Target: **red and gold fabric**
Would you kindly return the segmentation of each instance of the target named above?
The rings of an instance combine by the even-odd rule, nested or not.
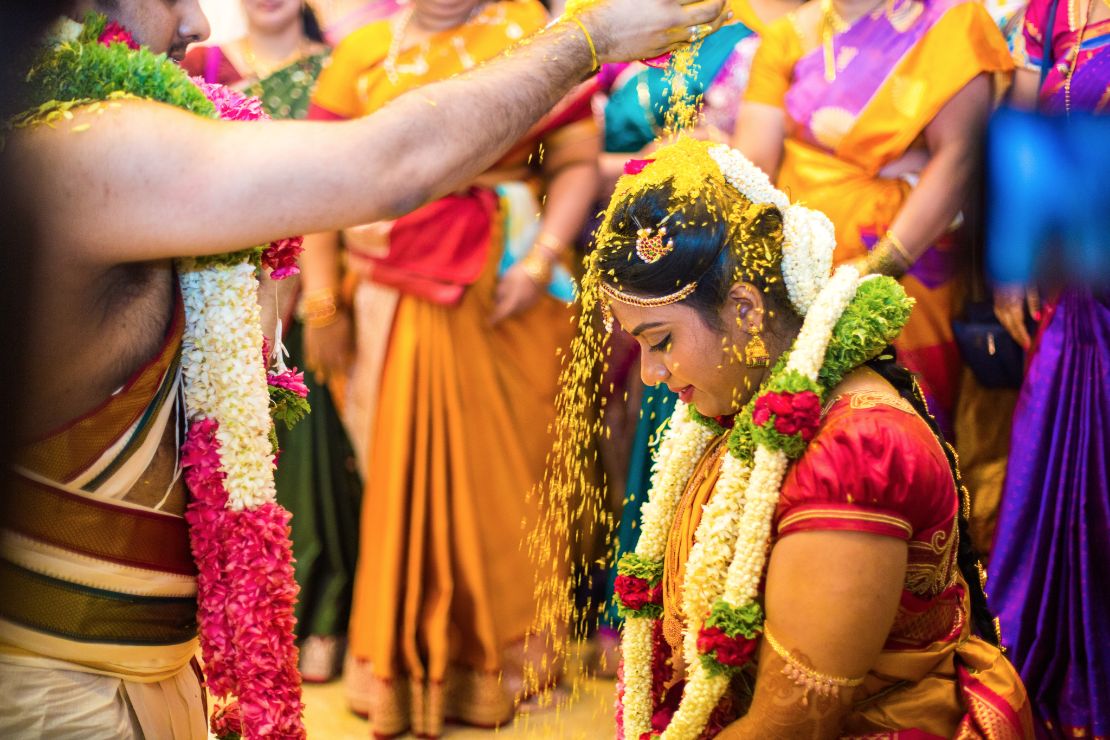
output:
[[[0,590],[10,597],[0,602],[0,665],[5,691],[18,706],[25,686],[46,695],[53,678],[64,684],[68,672],[89,674],[119,685],[144,734],[189,740],[207,736],[202,689],[194,658],[197,651],[196,583],[187,525],[180,511],[166,510],[185,506],[182,490],[172,468],[176,454],[183,310],[180,299],[159,353],[129,379],[122,388],[90,412],[19,450],[10,476],[0,532]],[[79,713],[88,709],[77,700],[62,711]]]
[[[849,531],[899,539],[908,543],[908,560],[899,609],[883,650],[857,691],[840,737],[909,740],[961,737],[1018,740],[1032,737],[1031,717],[1022,681],[998,649],[970,633],[968,592],[957,565],[959,500],[946,456],[929,428],[900,396],[869,392],[842,396],[832,402],[812,443],[786,474],[773,526],[774,542],[805,531]],[[664,574],[664,635],[674,655],[681,655],[681,633],[685,620],[680,601],[682,575],[703,507],[709,501],[719,473],[722,445],[715,445],[703,456],[684,496],[669,538]],[[746,706],[742,698],[733,704]]]

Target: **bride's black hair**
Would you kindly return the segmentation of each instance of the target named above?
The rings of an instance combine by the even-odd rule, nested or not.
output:
[[[774,206],[754,206],[737,192],[722,193],[720,189],[708,187],[695,198],[677,199],[670,183],[628,194],[613,206],[611,217],[599,242],[596,259],[601,279],[619,290],[642,297],[656,297],[672,294],[695,280],[698,288],[682,303],[697,310],[709,328],[722,329],[718,312],[734,283],[741,280],[749,282],[761,290],[771,303],[768,319],[793,318],[796,327],[798,318],[790,307],[778,263],[781,258],[782,216]],[[674,250],[650,265],[637,256],[635,247],[638,231],[643,228],[654,231],[666,227],[665,240],[674,240]],[[756,261],[771,264],[767,269],[758,270],[751,267]]]

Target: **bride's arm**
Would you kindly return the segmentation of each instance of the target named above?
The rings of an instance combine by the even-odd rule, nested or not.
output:
[[[745,738],[835,738],[840,736],[842,723],[853,701],[854,687],[877,660],[895,618],[904,581],[907,558],[907,544],[899,539],[871,534],[841,531],[806,531],[783,537],[771,551],[766,588],[766,633],[762,645],[752,707],[746,716],[726,728],[718,737],[722,740]],[[827,696],[805,685],[807,681],[832,687]]]

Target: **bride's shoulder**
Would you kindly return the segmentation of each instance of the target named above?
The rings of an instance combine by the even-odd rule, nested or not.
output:
[[[828,520],[837,519],[857,525],[856,519],[880,519],[893,536],[907,536],[955,506],[955,489],[945,452],[927,424],[895,389],[874,371],[862,370],[851,374],[830,394],[819,431],[787,474],[779,503],[780,535],[798,528],[830,527]]]
[[[825,416],[835,409],[844,413],[863,411],[879,408],[901,411],[916,417],[916,412],[911,404],[898,393],[896,389],[876,372],[866,367],[861,367],[846,376],[843,381],[830,392],[823,411]]]

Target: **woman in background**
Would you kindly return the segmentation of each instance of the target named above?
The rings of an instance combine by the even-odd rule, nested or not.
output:
[[[278,501],[294,514],[291,524],[296,576],[301,592],[296,611],[301,647],[301,671],[306,682],[322,682],[335,677],[349,616],[357,543],[357,514],[362,487],[354,468],[353,455],[328,389],[309,374],[305,378],[312,410],[308,418],[289,432],[280,424],[277,430],[282,459],[276,475]],[[184,62],[187,71],[210,82],[227,85],[259,98],[268,114],[279,119],[305,118],[313,87],[329,53],[312,9],[300,0],[242,0],[247,22],[247,36],[223,46],[203,46],[191,48]],[[303,324],[292,316],[299,279],[291,278],[280,281],[265,280],[260,295],[267,335],[273,339],[278,316],[286,330],[282,339],[290,354],[289,363],[303,368]]]
[[[1064,286],[1046,294],[1045,306],[1026,286],[999,286],[995,292],[995,313],[1027,352],[1027,369],[1013,418],[1012,450],[1003,491],[994,552],[990,566],[992,603],[999,614],[1003,641],[1027,685],[1042,735],[1055,738],[1110,736],[1110,591],[1105,574],[1110,572],[1110,360],[1110,295],[1105,287]],[[1018,64],[1013,97],[1015,106],[1057,115],[1110,113],[1110,6],[1100,0],[1032,0],[1026,12],[1023,38],[1014,48]],[[1033,338],[1025,328],[1027,305],[1030,316],[1040,322]]]
[[[896,344],[899,361],[919,375],[932,413],[950,438],[961,366],[950,322],[963,297],[961,251],[951,229],[966,200],[975,167],[981,134],[995,95],[1006,85],[993,83],[992,74],[1008,74],[1013,65],[1003,36],[980,3],[964,0],[825,0],[808,4],[769,28],[754,62],[737,133],[737,147],[775,179],[781,190],[830,216],[837,229],[836,262],[856,261],[863,270],[897,276],[918,305]]]
[[[497,726],[512,718],[514,696],[524,680],[523,640],[535,617],[536,566],[520,542],[539,514],[533,488],[542,480],[560,366],[557,349],[568,344],[572,328],[566,283],[551,282],[567,246],[579,232],[595,197],[598,139],[586,97],[564,103],[469,188],[436,201],[392,223],[367,227],[347,248],[348,259],[362,280],[351,312],[341,298],[338,234],[314,235],[306,245],[305,273],[310,359],[329,376],[343,375],[351,352],[359,354],[348,394],[374,392],[377,397],[364,454],[367,472],[347,683],[352,709],[369,714],[375,734],[438,736],[447,717],[478,726]],[[343,40],[314,95],[314,117],[352,118],[370,114],[402,93],[464,71],[497,54],[546,23],[546,12],[538,1],[414,0],[392,19],[371,24]],[[362,338],[367,331],[384,338],[380,370],[364,373]],[[393,294],[391,312],[361,300],[364,284]],[[543,648],[543,639],[532,639],[529,648]],[[351,319],[359,338],[351,345]]]

